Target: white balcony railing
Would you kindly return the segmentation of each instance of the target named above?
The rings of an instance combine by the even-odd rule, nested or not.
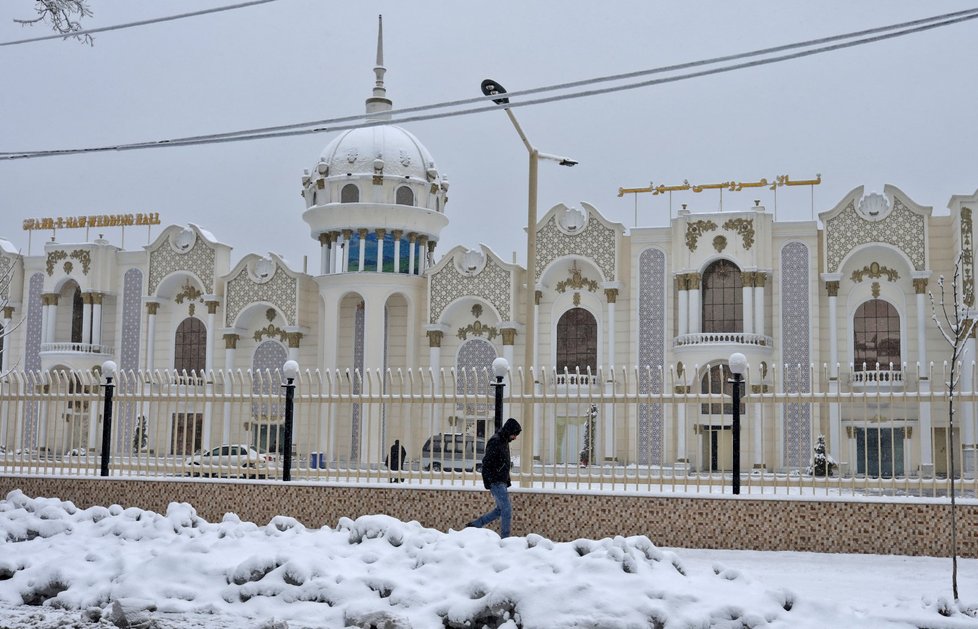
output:
[[[904,383],[904,373],[898,369],[876,369],[872,370],[852,371],[849,376],[849,384],[856,386],[902,386]]]
[[[682,347],[700,345],[732,344],[773,347],[773,337],[757,334],[733,332],[712,332],[710,333],[695,333],[676,336],[673,343],[674,347]]]
[[[112,349],[109,345],[86,343],[64,342],[55,342],[53,343],[42,343],[40,350],[43,353],[72,353],[95,354],[105,354],[107,355],[112,353]]]

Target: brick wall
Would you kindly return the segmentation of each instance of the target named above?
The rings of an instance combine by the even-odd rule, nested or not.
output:
[[[923,499],[899,501],[827,499],[743,498],[559,493],[513,489],[514,535],[536,533],[557,541],[615,536],[647,535],[657,546],[942,556],[949,555],[950,503]],[[442,530],[457,528],[493,506],[488,491],[468,488],[426,488],[407,485],[339,486],[309,483],[245,482],[29,477],[0,476],[0,496],[16,488],[28,495],[57,497],[81,507],[115,504],[163,512],[170,501],[190,502],[202,518],[218,522],[226,512],[235,512],[241,519],[263,524],[279,513],[296,518],[307,527],[335,526],[339,518],[381,513]],[[958,546],[961,557],[978,557],[978,502],[971,500],[958,505]]]

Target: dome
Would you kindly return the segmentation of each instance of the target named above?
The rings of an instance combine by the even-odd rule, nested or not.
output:
[[[440,179],[434,165],[434,161],[428,150],[413,134],[396,125],[381,125],[350,130],[345,132],[330,142],[324,150],[314,172],[331,177],[347,175],[380,175],[398,177],[409,177],[423,181]]]

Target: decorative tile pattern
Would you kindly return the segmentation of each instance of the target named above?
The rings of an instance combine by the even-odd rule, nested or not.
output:
[[[534,533],[557,542],[643,534],[659,547],[709,548],[832,553],[861,553],[945,557],[950,553],[950,524],[945,503],[821,500],[731,499],[650,495],[563,493],[534,490],[526,492],[514,486],[510,493],[513,504],[513,532],[517,537]],[[308,528],[336,527],[340,518],[382,514],[446,532],[491,507],[491,496],[481,488],[435,488],[385,482],[371,486],[334,486],[316,482],[152,480],[135,480],[52,477],[0,476],[0,497],[17,488],[32,497],[56,497],[74,503],[79,509],[114,504],[165,513],[169,502],[188,502],[202,519],[218,523],[226,513],[235,513],[243,520],[264,526],[278,515],[292,516]],[[958,535],[958,553],[963,557],[978,558],[978,535]],[[958,503],[959,522],[978,523],[978,505]],[[717,522],[737,522],[739,526],[717,526]]]
[[[119,369],[124,372],[139,370],[141,313],[141,301],[143,274],[139,268],[131,268],[124,274],[123,289],[122,335],[119,353]],[[124,402],[121,406],[122,423],[123,429],[119,432],[120,444],[120,451],[129,451],[123,444],[133,444],[137,410],[137,404],[133,402]],[[138,383],[127,379],[128,393],[135,393]]]
[[[255,349],[252,360],[252,369],[258,372],[252,382],[252,392],[258,395],[269,396],[275,394],[284,397],[284,390],[280,386],[282,382],[279,375],[288,357],[287,349],[279,342],[272,340],[267,340],[260,343]],[[256,417],[267,418],[272,421],[284,415],[284,400],[265,400],[253,402],[252,407],[252,415]]]
[[[915,270],[925,270],[925,217],[914,213],[901,202],[899,198],[894,197],[893,209],[882,219],[873,221],[867,220],[856,211],[855,202],[851,202],[843,211],[825,222],[825,238],[827,245],[827,271],[831,273],[837,272],[845,256],[856,247],[869,243],[883,243],[891,245],[904,252],[913,264]]]
[[[364,371],[364,353],[365,315],[364,302],[361,301],[357,306],[355,314],[354,351],[353,364],[354,370],[359,372],[359,377],[355,372],[352,390],[353,395],[361,394]],[[350,461],[360,461],[360,438],[362,405],[355,402],[352,406],[352,431]]]
[[[0,255],[0,278],[7,278],[7,275],[14,263],[14,259],[7,256]],[[0,300],[7,300],[9,297],[9,291],[10,281],[0,281]]]
[[[546,224],[537,230],[537,259],[534,280],[538,281],[549,264],[561,257],[575,255],[590,259],[602,271],[604,281],[616,281],[616,239],[614,230],[605,226],[592,217],[580,233],[566,234],[558,228],[556,213]]]
[[[297,325],[296,318],[298,295],[297,279],[284,272],[280,267],[276,266],[274,274],[266,282],[259,282],[252,278],[244,266],[236,277],[227,280],[226,288],[225,326],[229,327],[233,326],[238,316],[248,305],[258,302],[272,304],[282,311],[289,326]]]
[[[975,303],[975,284],[973,230],[973,211],[967,207],[962,207],[960,215],[961,229],[962,276],[963,301],[968,307],[973,307]]]
[[[28,372],[37,372],[41,370],[40,348],[42,340],[42,324],[43,320],[41,298],[44,282],[44,276],[40,273],[35,273],[30,278],[28,296],[26,342],[24,361],[24,369]],[[31,448],[36,445],[39,410],[39,403],[35,401],[30,401],[25,404],[23,446]]]
[[[659,249],[646,249],[639,257],[639,390],[642,395],[663,393],[663,385],[665,334],[666,273],[665,254]],[[663,408],[661,404],[641,403],[639,407],[639,430],[638,459],[640,464],[663,464]],[[680,458],[685,453],[679,453]]]
[[[155,250],[150,252],[148,295],[155,295],[160,282],[168,275],[176,271],[187,271],[193,273],[200,281],[208,293],[214,293],[214,276],[215,252],[199,236],[186,253],[178,253],[169,242],[164,242]],[[171,235],[170,242],[175,237]],[[179,237],[180,232],[174,234]]]
[[[810,281],[809,274],[809,251],[807,246],[799,242],[789,242],[781,250],[782,296],[782,336],[783,384],[785,393],[811,392],[810,353],[811,308],[809,296]],[[784,467],[801,468],[808,466],[812,450],[810,430],[811,422],[811,407],[806,404],[784,404],[783,436]]]
[[[465,275],[460,272],[454,263],[447,264],[435,274],[431,276],[430,285],[431,292],[429,322],[438,323],[446,307],[455,300],[464,296],[480,297],[495,307],[503,321],[512,320],[511,303],[511,273],[501,267],[490,257],[482,270],[473,275]]]
[[[472,339],[466,341],[460,346],[456,361],[456,372],[455,395],[460,397],[465,396],[480,396],[484,398],[493,395],[489,386],[492,363],[497,356],[495,348],[489,341],[478,339]],[[490,404],[483,402],[466,404],[459,401],[456,405],[456,411],[467,416],[476,415],[486,415],[490,410]]]

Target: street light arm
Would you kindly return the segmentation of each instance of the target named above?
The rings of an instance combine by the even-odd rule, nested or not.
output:
[[[536,151],[536,150],[529,141],[527,137],[512,111],[506,107],[505,111],[527,149],[531,154]]]
[[[558,162],[559,165],[571,167],[578,164],[577,160],[563,156],[555,155],[546,153],[538,152],[539,159],[544,159]]]

